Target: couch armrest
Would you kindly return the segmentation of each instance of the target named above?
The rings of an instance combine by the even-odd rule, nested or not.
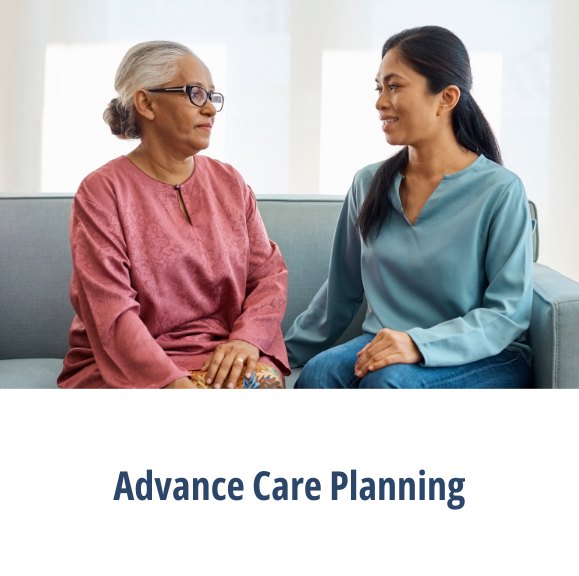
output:
[[[534,293],[531,323],[528,333],[529,342],[533,350],[533,385],[538,388],[579,388],[579,284],[549,268],[540,264],[534,264]]]

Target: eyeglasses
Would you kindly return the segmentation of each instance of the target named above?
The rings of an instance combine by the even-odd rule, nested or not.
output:
[[[201,86],[191,85],[185,85],[187,86],[166,88],[149,89],[148,92],[186,92],[189,96],[191,103],[199,107],[203,107],[208,100],[213,104],[217,112],[222,110],[224,103],[224,97],[221,93],[213,92],[209,92]]]

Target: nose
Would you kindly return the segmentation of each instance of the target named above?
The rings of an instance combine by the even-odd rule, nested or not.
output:
[[[383,91],[379,93],[375,106],[378,111],[385,109],[387,109],[390,105],[390,101],[388,95],[387,96],[388,91],[386,90],[381,90]]]
[[[216,115],[216,109],[213,103],[212,103],[208,98],[206,102],[201,109],[202,113],[212,117]]]

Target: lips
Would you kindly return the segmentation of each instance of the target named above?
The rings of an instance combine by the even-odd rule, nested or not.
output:
[[[382,122],[382,130],[386,130],[392,125],[398,121],[398,117],[388,116],[382,116],[381,114],[380,119]]]
[[[207,123],[208,124],[202,124],[197,126],[197,128],[201,128],[207,130],[207,131],[211,131],[212,127],[212,125]]]

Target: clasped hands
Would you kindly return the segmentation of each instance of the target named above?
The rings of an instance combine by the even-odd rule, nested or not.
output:
[[[204,363],[201,370],[207,372],[205,380],[207,384],[213,384],[213,388],[219,389],[225,384],[227,388],[234,388],[245,364],[246,366],[245,377],[250,379],[255,371],[260,354],[259,348],[243,340],[232,340],[224,344],[218,345],[212,354]],[[196,388],[195,384],[188,378],[182,377],[169,384],[165,389],[178,388]]]
[[[423,357],[418,348],[410,336],[406,333],[385,328],[379,331],[373,340],[357,353],[358,358],[354,370],[357,377],[362,378],[369,373],[387,366],[398,363],[411,364],[421,361]],[[246,366],[245,378],[251,378],[255,370],[260,353],[258,348],[243,340],[233,340],[225,344],[219,345],[200,370],[207,371],[205,382],[209,385],[214,381],[213,388],[220,388],[226,383],[226,388],[234,388],[245,364]],[[183,377],[169,384],[166,388],[192,388],[196,387],[190,379]]]
[[[357,353],[358,359],[355,366],[354,371],[358,378],[362,378],[368,374],[368,372],[373,372],[387,366],[394,364],[412,364],[423,360],[423,356],[412,339],[407,333],[384,328],[377,333],[373,340]]]

